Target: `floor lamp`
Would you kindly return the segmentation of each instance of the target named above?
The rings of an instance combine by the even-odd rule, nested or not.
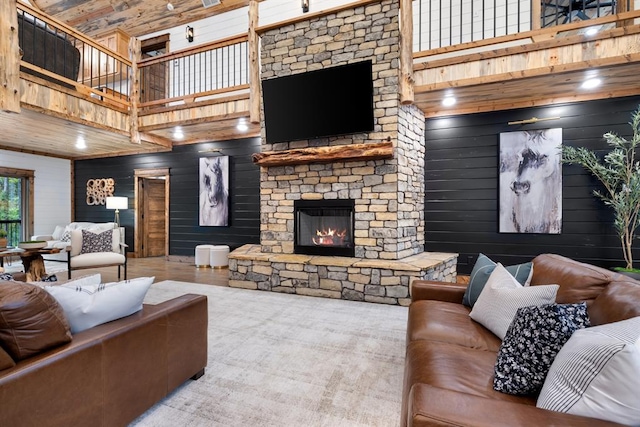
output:
[[[114,221],[118,229],[120,226],[119,209],[125,210],[128,209],[128,197],[106,197],[106,209],[115,209],[115,214]]]

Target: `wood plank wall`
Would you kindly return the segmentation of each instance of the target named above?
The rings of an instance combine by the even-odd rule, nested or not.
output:
[[[498,165],[499,133],[523,130],[562,128],[564,144],[587,147],[591,149],[607,151],[607,146],[601,136],[609,130],[629,138],[631,134],[630,115],[640,104],[640,96],[614,99],[426,120],[426,197],[425,210],[426,232],[426,251],[459,252],[458,273],[470,273],[479,251],[507,265],[527,261],[541,253],[552,252],[605,267],[623,265],[621,249],[613,228],[611,211],[592,195],[592,190],[599,187],[599,183],[579,166],[563,165],[563,226],[561,235],[523,234],[498,234]],[[509,126],[507,122],[537,117],[541,118],[558,116],[562,118],[533,124]],[[634,258],[640,258],[640,251]]]
[[[88,206],[85,201],[86,181],[91,178],[107,178],[111,177],[115,179],[115,196],[129,196],[129,206],[133,208],[134,184],[134,169],[170,168],[170,183],[169,256],[193,256],[195,246],[199,244],[227,244],[233,249],[247,243],[259,243],[259,167],[252,163],[250,155],[260,151],[260,138],[250,138],[239,140],[215,142],[175,147],[172,152],[144,154],[129,156],[79,161],[75,162],[76,192],[76,220],[99,222],[113,221],[114,211],[108,210],[103,206]],[[198,152],[206,149],[220,149],[219,155],[230,155],[229,163],[230,197],[230,227],[202,227],[198,225],[199,158],[214,154]],[[134,210],[120,211],[121,224],[126,227],[126,243],[133,249],[134,221]]]

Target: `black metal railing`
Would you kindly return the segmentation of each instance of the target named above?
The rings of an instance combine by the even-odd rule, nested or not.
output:
[[[547,2],[543,1],[541,4],[541,27],[548,27],[570,23],[576,21],[586,20],[610,15],[616,12],[616,0],[555,0]]]
[[[568,24],[578,21],[592,20],[614,14],[632,10],[630,0],[542,0],[539,5],[532,0],[413,0],[414,28],[414,52],[424,51],[524,32],[530,30]]]
[[[16,220],[0,220],[0,230],[7,232],[7,246],[16,246],[22,239],[22,219]]]
[[[18,36],[21,53],[21,71],[25,72],[69,88],[77,88],[78,83],[91,88],[96,88],[94,96],[100,97],[103,88],[110,88],[109,97],[126,100],[128,96],[131,68],[130,61],[87,37],[23,4],[17,3],[18,19]]]
[[[414,51],[423,51],[521,32],[531,30],[531,0],[483,0],[479,1],[457,0],[415,0],[413,4],[414,14]]]
[[[157,101],[172,101],[228,91],[249,84],[248,55],[248,47],[247,36],[244,35],[169,54],[143,60],[139,64],[141,88],[141,103],[153,103]]]

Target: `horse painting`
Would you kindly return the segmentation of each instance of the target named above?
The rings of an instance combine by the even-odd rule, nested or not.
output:
[[[229,226],[229,197],[228,174],[228,156],[222,156],[220,157],[200,158],[199,173],[200,180],[199,205],[199,226]]]
[[[556,234],[561,233],[562,213],[562,179],[560,146],[562,141],[562,128],[544,130],[500,133],[500,205],[499,224],[500,232]]]

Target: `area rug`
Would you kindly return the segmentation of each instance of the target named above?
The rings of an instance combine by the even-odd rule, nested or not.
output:
[[[139,427],[180,426],[345,426],[394,426],[399,425],[403,374],[407,312],[405,307],[273,293],[172,281],[164,281],[152,285],[144,302],[154,304],[188,292],[207,295],[209,308],[208,363],[205,375],[197,381],[188,381],[136,420],[130,425]]]

